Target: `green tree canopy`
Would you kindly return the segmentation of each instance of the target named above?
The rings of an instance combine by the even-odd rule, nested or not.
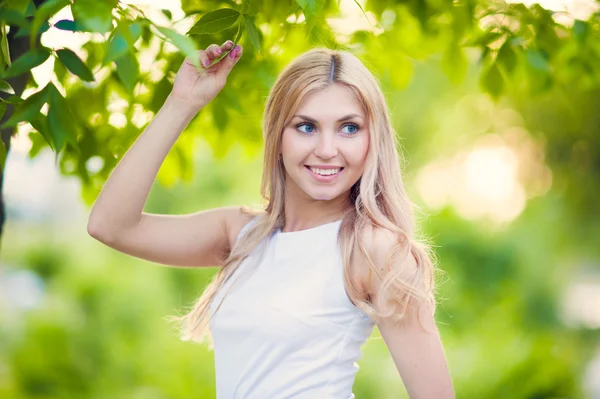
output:
[[[26,132],[32,143],[30,158],[52,148],[59,171],[80,181],[86,202],[93,202],[113,168],[163,103],[171,89],[173,76],[186,55],[229,38],[244,44],[244,54],[222,92],[193,121],[166,159],[146,208],[153,213],[178,213],[228,204],[254,196],[260,175],[261,121],[264,100],[279,71],[299,53],[316,45],[347,49],[361,57],[379,78],[392,106],[392,121],[411,160],[406,181],[408,191],[418,184],[414,175],[444,156],[474,149],[478,138],[507,138],[506,132],[520,133],[510,148],[528,150],[522,169],[534,181],[538,167],[551,169],[551,189],[528,199],[518,218],[503,226],[463,219],[450,205],[428,219],[423,228],[435,236],[435,250],[450,279],[441,282],[437,316],[459,398],[583,398],[581,379],[598,340],[597,328],[580,320],[589,309],[575,300],[568,318],[561,307],[570,282],[591,281],[600,256],[600,216],[596,202],[600,194],[600,66],[599,13],[576,18],[535,5],[474,0],[340,1],[198,1],[182,0],[183,15],[124,4],[114,0],[4,0],[1,9],[0,110],[3,114],[1,156],[3,162],[16,127]],[[0,311],[0,364],[8,358],[7,378],[0,378],[0,397],[30,398],[173,397],[214,397],[210,354],[198,355],[157,320],[192,302],[215,271],[156,268],[86,240],[33,225],[5,237],[7,260],[44,281],[48,296],[38,308],[12,322]],[[401,385],[394,368],[384,363],[386,351],[380,339],[368,343],[356,386],[357,398],[397,398]],[[45,62],[54,63],[51,82],[38,85],[29,70]],[[49,45],[44,36],[60,31],[83,42],[82,48],[61,43]],[[351,7],[361,20],[338,19]],[[69,5],[73,18],[55,17]],[[65,243],[44,241],[49,237],[63,239]],[[241,151],[253,154],[249,163]]]
[[[586,20],[574,19],[563,13],[550,11],[537,4],[527,7],[523,4],[489,0],[429,1],[370,0],[351,4],[361,11],[370,28],[342,34],[332,27],[331,19],[340,15],[340,2],[321,0],[276,1],[272,0],[182,0],[184,19],[175,21],[168,10],[163,10],[167,23],[156,22],[137,7],[114,0],[3,0],[0,12],[0,111],[2,118],[2,143],[0,147],[0,168],[4,163],[16,125],[25,122],[32,126],[30,156],[34,157],[44,148],[49,147],[55,152],[57,165],[63,174],[76,176],[83,184],[83,199],[89,203],[93,201],[113,168],[144,126],[158,110],[171,89],[173,75],[185,56],[192,57],[197,49],[232,38],[246,46],[245,56],[224,90],[193,122],[189,130],[203,135],[221,157],[234,142],[241,142],[250,152],[261,148],[260,129],[261,105],[279,70],[296,54],[310,47],[321,45],[355,51],[380,77],[386,88],[403,89],[409,85],[416,64],[434,58],[451,82],[459,85],[464,79],[471,64],[477,68],[481,88],[495,99],[508,95],[520,101],[523,107],[533,107],[540,98],[563,96],[567,103],[578,104],[582,98],[597,98],[600,81],[600,15],[597,11]],[[582,124],[556,148],[548,148],[558,168],[562,166],[564,149],[584,139],[587,163],[580,167],[581,179],[598,180],[591,172],[598,163],[598,136],[585,129],[595,120],[592,110],[571,105],[571,115]],[[181,178],[189,180],[191,160],[189,139],[181,138],[159,173],[159,182],[169,185]],[[79,50],[60,46],[50,48],[40,44],[40,36],[54,29],[70,32],[87,40]],[[36,87],[29,70],[54,57],[53,79],[42,87]],[[64,7],[70,7],[73,17],[50,24],[49,20]],[[24,98],[24,88],[34,88],[34,92]],[[115,111],[115,101],[119,98],[124,105]]]

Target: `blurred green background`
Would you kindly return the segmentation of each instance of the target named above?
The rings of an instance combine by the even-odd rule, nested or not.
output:
[[[254,49],[251,34],[243,38],[244,55],[221,94],[191,124],[167,158],[145,208],[146,212],[179,214],[226,205],[258,205],[262,163],[261,120],[266,95],[278,72],[297,54],[315,45],[344,45],[361,57],[381,80],[406,159],[404,168],[406,189],[420,208],[421,231],[432,239],[441,269],[437,317],[458,399],[600,398],[600,111],[600,35],[597,1],[545,2],[540,5],[472,2],[475,25],[455,17],[461,2],[341,1],[336,11],[332,2],[307,20],[314,28],[307,37],[302,12],[286,2],[264,2],[256,15],[261,45]],[[5,169],[4,192],[7,209],[0,259],[0,398],[183,398],[215,398],[213,354],[202,346],[180,341],[165,316],[179,313],[197,297],[217,269],[174,269],[125,256],[93,240],[85,232],[90,206],[114,165],[152,117],[170,89],[169,74],[177,69],[184,56],[151,38],[139,40],[132,54],[140,58],[135,78],[103,63],[105,38],[91,33],[61,31],[51,27],[42,37],[43,46],[70,46],[92,67],[99,81],[89,84],[74,79],[52,58],[35,69],[22,97],[53,81],[63,91],[79,130],[79,154],[68,141],[58,160],[42,137],[44,129],[20,122],[12,139]],[[385,399],[408,397],[377,329],[364,347],[354,388],[357,399]],[[201,1],[157,2],[142,8],[148,18],[188,29],[201,9]],[[486,11],[499,10],[518,11],[521,24],[499,36],[480,28]],[[196,38],[198,44],[231,37],[226,30],[214,36]],[[67,7],[51,18],[51,23],[73,17]],[[205,2],[210,10],[238,2]],[[273,22],[281,14],[291,13],[285,24]]]

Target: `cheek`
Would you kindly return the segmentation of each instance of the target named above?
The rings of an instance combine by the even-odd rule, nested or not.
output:
[[[285,163],[293,162],[293,157],[294,159],[296,153],[295,149],[296,145],[293,138],[292,132],[287,131],[287,129],[282,133],[281,148],[281,152]]]
[[[289,148],[291,147],[290,143],[289,132],[287,132],[287,128],[286,130],[285,128],[282,134],[281,141],[280,147],[281,145],[281,151],[284,156],[288,154],[289,152]]]
[[[289,163],[297,163],[303,160],[311,150],[310,141],[302,137],[293,129],[285,129],[282,135],[281,144],[281,152],[285,160]]]
[[[348,148],[347,155],[348,153],[348,160],[354,167],[363,168],[368,154],[369,148],[369,138],[367,134],[363,137],[357,138],[351,144],[351,148]]]

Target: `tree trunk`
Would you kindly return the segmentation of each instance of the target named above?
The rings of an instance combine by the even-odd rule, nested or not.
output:
[[[15,37],[17,31],[16,27],[11,27],[8,37],[8,42],[11,60],[14,60],[29,50],[29,37]],[[5,170],[0,167],[0,241],[4,231],[4,225],[6,218],[6,209],[4,199],[4,193],[3,186]],[[20,96],[32,74],[28,73],[7,79],[7,80],[15,90],[15,94]],[[6,128],[0,130],[0,137],[6,148],[7,152],[7,158],[10,151],[10,140],[13,134],[17,130],[14,128]],[[12,115],[13,107],[9,106],[5,114],[0,120],[0,125]],[[47,0],[33,0],[37,8]],[[8,97],[8,94],[0,92],[0,96],[4,98]]]

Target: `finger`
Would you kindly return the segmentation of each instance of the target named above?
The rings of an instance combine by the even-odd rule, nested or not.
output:
[[[233,46],[233,41],[229,40],[225,41],[221,47],[221,49],[224,51],[229,51]]]
[[[242,46],[238,44],[228,55],[229,58],[235,61],[236,61],[241,57],[243,48],[242,47]]]
[[[201,65],[206,68],[207,67],[209,66],[211,62],[208,55],[205,51],[201,50],[198,50],[198,58],[200,62]]]
[[[206,52],[211,59],[218,58],[222,53],[223,52],[221,48],[216,44],[212,44],[207,47]]]
[[[224,68],[218,72],[224,74],[225,77],[229,74],[233,67],[237,62],[241,56],[242,52],[242,47],[239,45],[235,45],[237,46],[233,49],[231,51],[224,60],[225,62]]]
[[[233,47],[234,45],[233,41],[229,40],[228,40],[222,44],[219,48],[220,52],[217,58],[220,63],[225,57],[226,57]]]
[[[224,64],[223,59],[227,57],[228,54],[232,49],[234,45],[234,42],[230,40],[225,41],[220,47],[215,44],[208,47],[207,50],[208,56],[212,65],[217,59],[219,64]]]

